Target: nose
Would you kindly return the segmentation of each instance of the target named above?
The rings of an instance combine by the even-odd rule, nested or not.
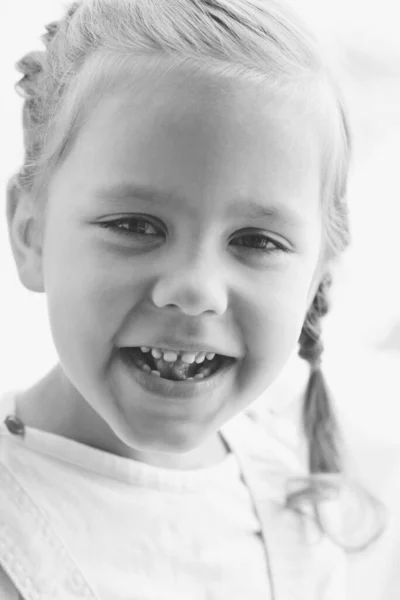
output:
[[[216,268],[215,261],[213,266],[210,260],[203,259],[187,260],[184,265],[174,263],[169,269],[165,269],[158,278],[152,290],[152,301],[157,308],[174,308],[189,316],[198,316],[206,313],[217,315],[221,315],[226,311],[228,303],[228,293],[221,269]]]

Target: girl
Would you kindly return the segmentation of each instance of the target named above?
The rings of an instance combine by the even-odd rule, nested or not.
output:
[[[31,291],[47,294],[49,320],[60,363],[31,389],[6,395],[2,401],[0,521],[0,598],[32,600],[86,598],[101,600],[199,599],[339,600],[345,593],[338,504],[331,490],[340,491],[341,466],[335,424],[320,368],[322,350],[320,321],[328,309],[327,296],[333,262],[349,243],[345,196],[350,147],[348,125],[340,95],[309,34],[285,6],[272,0],[84,0],[71,5],[62,21],[47,26],[46,51],[29,54],[21,60],[26,157],[22,169],[9,183],[7,211],[11,243],[21,282]],[[279,376],[299,341],[299,354],[310,364],[310,378],[304,397],[304,429],[308,443],[307,464],[279,440],[272,420],[258,421],[248,408]]]

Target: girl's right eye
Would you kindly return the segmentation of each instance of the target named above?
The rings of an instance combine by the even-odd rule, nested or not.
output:
[[[122,217],[114,220],[100,223],[103,228],[110,230],[116,233],[117,235],[128,236],[135,238],[155,238],[160,236],[164,237],[165,235],[160,227],[158,227],[148,219],[143,217]]]

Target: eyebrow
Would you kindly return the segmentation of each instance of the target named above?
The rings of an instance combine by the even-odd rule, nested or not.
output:
[[[153,186],[146,186],[138,184],[126,183],[119,183],[102,187],[95,190],[94,197],[101,201],[123,201],[137,199],[160,205],[171,204],[176,204],[180,206],[185,203],[185,199],[177,192],[173,190],[161,190]],[[254,198],[248,197],[236,197],[231,204],[227,216],[232,217],[242,217],[254,219],[259,218],[267,218],[286,225],[297,226],[300,224],[302,219],[299,213],[284,206],[267,206],[258,202]]]

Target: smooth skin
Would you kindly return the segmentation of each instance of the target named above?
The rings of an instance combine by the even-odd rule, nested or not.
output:
[[[10,190],[8,204],[10,238],[22,283],[30,290],[46,293],[51,329],[60,362],[45,378],[18,397],[18,413],[28,426],[49,431],[115,454],[170,468],[198,468],[220,461],[226,451],[218,433],[223,424],[251,404],[280,374],[298,342],[304,320],[321,278],[323,245],[321,218],[321,133],[316,123],[296,101],[281,103],[259,83],[240,82],[175,66],[166,74],[162,63],[150,70],[138,61],[130,87],[125,80],[93,104],[73,146],[50,180],[47,215],[42,237],[25,194]],[[234,367],[214,385],[196,384],[175,398],[146,391],[122,359],[121,348],[128,346],[158,346],[167,341],[179,345],[212,346],[217,352],[235,357]]]

